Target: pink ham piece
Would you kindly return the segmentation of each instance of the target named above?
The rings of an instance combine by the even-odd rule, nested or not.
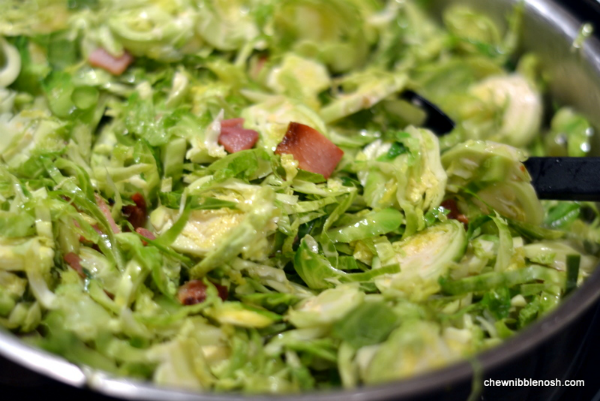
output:
[[[156,239],[156,236],[152,232],[147,229],[142,227],[138,227],[135,231],[142,236],[152,241]],[[144,246],[148,244],[146,242],[142,240],[142,242]]]
[[[89,55],[88,60],[90,65],[104,69],[114,75],[121,75],[134,60],[133,56],[126,51],[120,56],[116,57],[107,52],[104,48],[97,48]]]
[[[131,198],[135,205],[127,205],[122,208],[122,212],[127,219],[136,230],[138,227],[142,227],[145,225],[147,218],[147,207],[146,202],[143,196],[139,193],[135,193]]]
[[[223,120],[221,123],[221,129],[218,141],[229,153],[235,153],[244,150],[251,149],[256,143],[260,135],[256,131],[243,128],[244,118],[235,118],[233,119]]]
[[[451,212],[446,216],[450,219],[454,219],[460,221],[464,225],[467,230],[469,221],[466,215],[462,214],[459,209],[456,200],[452,199],[446,199],[440,205]]]
[[[291,154],[298,162],[301,169],[322,175],[326,178],[330,177],[343,156],[344,152],[318,131],[306,125],[294,122],[290,122],[287,132],[282,141],[277,147],[275,153],[280,155],[283,154]]]
[[[103,199],[102,197],[97,194],[95,194],[95,198],[98,206],[103,215],[105,216],[108,221],[111,228],[114,233],[119,233],[121,232],[120,227],[116,224],[114,219],[112,216],[110,209]]]
[[[83,269],[80,263],[81,261],[80,257],[76,254],[71,252],[64,255],[64,259],[67,264],[76,271],[81,278],[85,278],[85,273],[84,275]]]
[[[177,296],[182,305],[193,305],[206,301],[206,296],[207,286],[200,280],[190,280],[179,288]],[[216,287],[219,296],[223,301],[227,300],[228,295],[228,291],[227,287],[215,283],[211,283]]]

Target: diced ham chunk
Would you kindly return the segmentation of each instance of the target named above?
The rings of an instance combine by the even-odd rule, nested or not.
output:
[[[156,236],[152,232],[147,229],[142,227],[138,227],[135,231],[142,236],[150,240],[155,240],[156,238]]]
[[[108,206],[101,196],[95,193],[95,197],[97,204],[101,211],[108,221],[109,224],[114,233],[119,233],[121,232],[120,227],[116,224],[114,219],[112,216],[110,208]]]
[[[277,147],[275,153],[280,154],[291,154],[298,162],[300,168],[311,172],[320,174],[327,178],[331,175],[343,156],[344,152],[318,131],[306,125],[294,122],[290,122],[287,132],[282,141]]]
[[[179,288],[178,293],[178,298],[181,304],[186,305],[192,305],[200,303],[205,301],[206,299],[207,286],[200,280],[191,280]],[[228,293],[227,287],[217,284],[213,283],[217,289],[220,298],[225,301],[227,299]]]
[[[121,75],[134,60],[133,56],[125,51],[120,57],[116,57],[109,53],[103,48],[100,47],[94,50],[89,56],[88,60],[90,65],[104,69],[114,75]]]
[[[147,207],[146,202],[143,196],[139,193],[135,193],[132,197],[132,201],[136,204],[134,205],[127,205],[122,208],[122,213],[135,229],[145,226],[147,218]]]
[[[229,153],[235,153],[244,150],[250,149],[255,145],[258,140],[259,136],[258,132],[248,129],[243,128],[244,118],[233,118],[235,119],[223,120],[221,123],[221,129],[218,141]]]
[[[85,273],[84,275],[83,269],[80,262],[81,262],[80,256],[74,253],[71,252],[64,255],[64,259],[66,263],[78,273],[81,278],[85,278]]]
[[[447,217],[451,219],[454,219],[462,223],[466,227],[469,221],[467,217],[459,211],[457,203],[454,199],[447,199],[441,203],[441,206],[450,211]]]

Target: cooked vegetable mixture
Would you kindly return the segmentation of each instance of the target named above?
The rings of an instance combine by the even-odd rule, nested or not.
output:
[[[592,272],[598,261],[600,222],[594,204],[538,200],[523,162],[529,155],[587,156],[593,131],[587,120],[573,109],[543,110],[544,72],[535,55],[514,56],[520,31],[522,4],[507,16],[507,31],[502,33],[490,18],[462,6],[447,8],[438,24],[419,1],[337,0],[2,0],[0,12],[0,324],[25,340],[78,364],[171,387],[201,390],[282,393],[343,386],[349,388],[400,379],[444,366],[500,343],[551,310]],[[454,131],[443,138],[423,128],[424,112],[399,96],[409,88],[437,104],[458,123]],[[549,127],[542,126],[542,114],[554,115]]]

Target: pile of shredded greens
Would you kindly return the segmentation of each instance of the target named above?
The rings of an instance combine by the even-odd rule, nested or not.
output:
[[[501,32],[491,19],[465,7],[449,7],[437,24],[418,1],[338,0],[4,0],[0,6],[0,324],[30,343],[82,365],[167,386],[200,390],[282,393],[385,382],[435,369],[499,344],[552,309],[592,272],[598,261],[600,221],[593,203],[539,201],[522,162],[529,155],[586,156],[592,130],[587,120],[571,108],[556,109],[549,127],[542,127],[544,74],[536,55],[513,56],[519,37],[521,6],[508,16],[507,32]],[[291,121],[311,127],[345,152],[331,178],[301,168],[292,154],[275,152]],[[453,133],[440,139],[422,126],[424,113],[398,96],[404,89],[412,89],[436,103],[459,123]],[[235,119],[245,132],[258,132],[258,141],[252,148],[229,154],[219,142],[224,121]],[[93,59],[98,51],[111,62],[125,60],[124,72]]]

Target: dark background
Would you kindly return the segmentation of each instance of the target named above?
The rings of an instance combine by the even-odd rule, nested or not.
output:
[[[88,401],[110,401],[114,399],[84,390],[71,387],[39,375],[8,361],[0,356],[0,400],[7,401],[17,400],[24,401],[46,399],[54,400],[59,399],[63,400],[78,399]],[[578,372],[572,377],[585,380],[585,387],[563,388],[564,393],[554,401],[569,401],[573,400],[590,401],[600,401],[600,368],[598,364],[600,360],[600,304],[590,319],[590,329],[587,335],[587,341],[582,342],[577,353],[573,357],[577,365],[574,369]],[[595,36],[600,37],[600,0],[561,0],[560,2],[570,9],[583,20],[592,22],[596,28]],[[488,400],[484,395],[481,400]]]

